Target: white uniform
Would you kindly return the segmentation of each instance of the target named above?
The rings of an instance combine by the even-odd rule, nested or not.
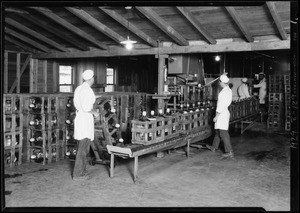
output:
[[[266,92],[266,87],[267,87],[266,83],[266,79],[264,78],[259,82],[260,83],[252,86],[255,88],[260,88],[259,91],[259,103],[261,104],[265,104]]]
[[[88,139],[94,140],[94,119],[92,113],[88,112],[93,109],[93,105],[95,102],[95,96],[93,91],[89,85],[88,83],[84,82],[84,83],[77,87],[74,93],[74,105],[77,111],[76,112],[76,116],[74,120],[74,138],[78,140],[81,140],[85,138],[90,138]]]
[[[238,88],[238,94],[240,99],[249,98],[250,96],[248,86],[246,84],[242,83]]]
[[[218,96],[216,112],[220,113],[220,114],[216,122],[215,123],[215,129],[228,130],[229,126],[230,113],[228,109],[228,108],[232,101],[232,90],[228,87],[230,86],[225,86],[220,92]]]

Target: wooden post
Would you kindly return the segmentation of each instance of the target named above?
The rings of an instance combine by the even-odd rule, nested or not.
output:
[[[4,89],[4,93],[7,93],[8,91],[8,52],[5,52],[4,55],[4,86],[3,84]]]
[[[30,93],[36,93],[37,91],[37,78],[38,62],[37,64],[38,60],[36,59],[31,59],[30,62]]]
[[[47,60],[43,60],[43,77],[44,83],[43,92],[45,92],[46,94],[47,90]]]
[[[110,162],[110,177],[112,178],[114,175],[114,155],[115,154],[111,153]]]
[[[56,61],[55,62],[54,60],[52,69],[53,79],[53,85],[52,83],[53,89],[54,94],[55,92],[59,92],[58,87],[58,77],[57,79],[58,73],[58,65]]]
[[[137,156],[135,157],[134,158],[134,183],[137,179],[137,175],[138,167],[138,156]]]
[[[168,55],[158,55],[158,88],[158,95],[163,95],[164,91],[164,87],[165,65],[165,58],[168,58]],[[162,99],[158,99],[158,109],[163,109],[164,112],[164,100]]]
[[[20,60],[21,56],[20,58],[20,53],[17,53],[16,69],[16,74],[17,86],[16,93],[20,93]]]

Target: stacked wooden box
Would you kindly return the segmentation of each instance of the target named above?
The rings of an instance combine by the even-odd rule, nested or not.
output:
[[[135,144],[140,144],[147,145],[163,141],[179,135],[178,126],[178,119],[177,115],[173,115],[171,116],[159,117],[157,116],[154,118],[150,120],[132,120],[132,143]]]
[[[283,78],[284,91],[284,95],[285,117],[285,130],[288,130],[288,132],[291,128],[291,116],[290,112],[291,100],[291,90],[290,79],[290,75],[284,75]]]
[[[23,115],[21,112],[21,97],[15,95],[3,94],[3,112],[4,138],[3,143],[4,141],[4,152],[5,160],[4,165],[12,167],[13,166],[19,165],[22,163],[23,149]]]
[[[283,109],[284,104],[283,97],[283,76],[281,75],[269,75],[269,96],[268,100],[269,104],[268,111],[267,128],[271,127],[280,128],[283,126],[284,108]]]
[[[232,101],[232,102],[228,109],[229,109],[230,115],[230,122],[241,119],[242,118],[258,112],[259,110],[259,101],[258,99],[254,97],[249,97],[251,98],[244,98],[246,99]]]

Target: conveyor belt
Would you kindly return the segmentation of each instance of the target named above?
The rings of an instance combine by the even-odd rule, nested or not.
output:
[[[109,154],[111,154],[110,177],[113,177],[114,167],[114,155],[125,157],[135,158],[134,165],[134,182],[137,178],[138,162],[138,157],[143,155],[155,152],[167,150],[174,148],[181,147],[187,145],[187,158],[189,155],[189,148],[190,144],[198,141],[203,140],[211,136],[212,132],[210,124],[206,126],[198,128],[188,134],[180,134],[179,136],[163,141],[152,144],[147,145],[135,144],[128,144],[122,147],[117,146],[107,145],[107,149]]]

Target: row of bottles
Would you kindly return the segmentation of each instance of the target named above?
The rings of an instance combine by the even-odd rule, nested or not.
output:
[[[73,102],[73,97],[71,96],[69,97],[67,97],[65,108],[65,129],[64,129],[66,148],[65,146],[65,151],[64,155],[68,158],[74,160],[76,156],[77,145],[77,141],[74,138],[74,121],[76,114],[76,109]]]

